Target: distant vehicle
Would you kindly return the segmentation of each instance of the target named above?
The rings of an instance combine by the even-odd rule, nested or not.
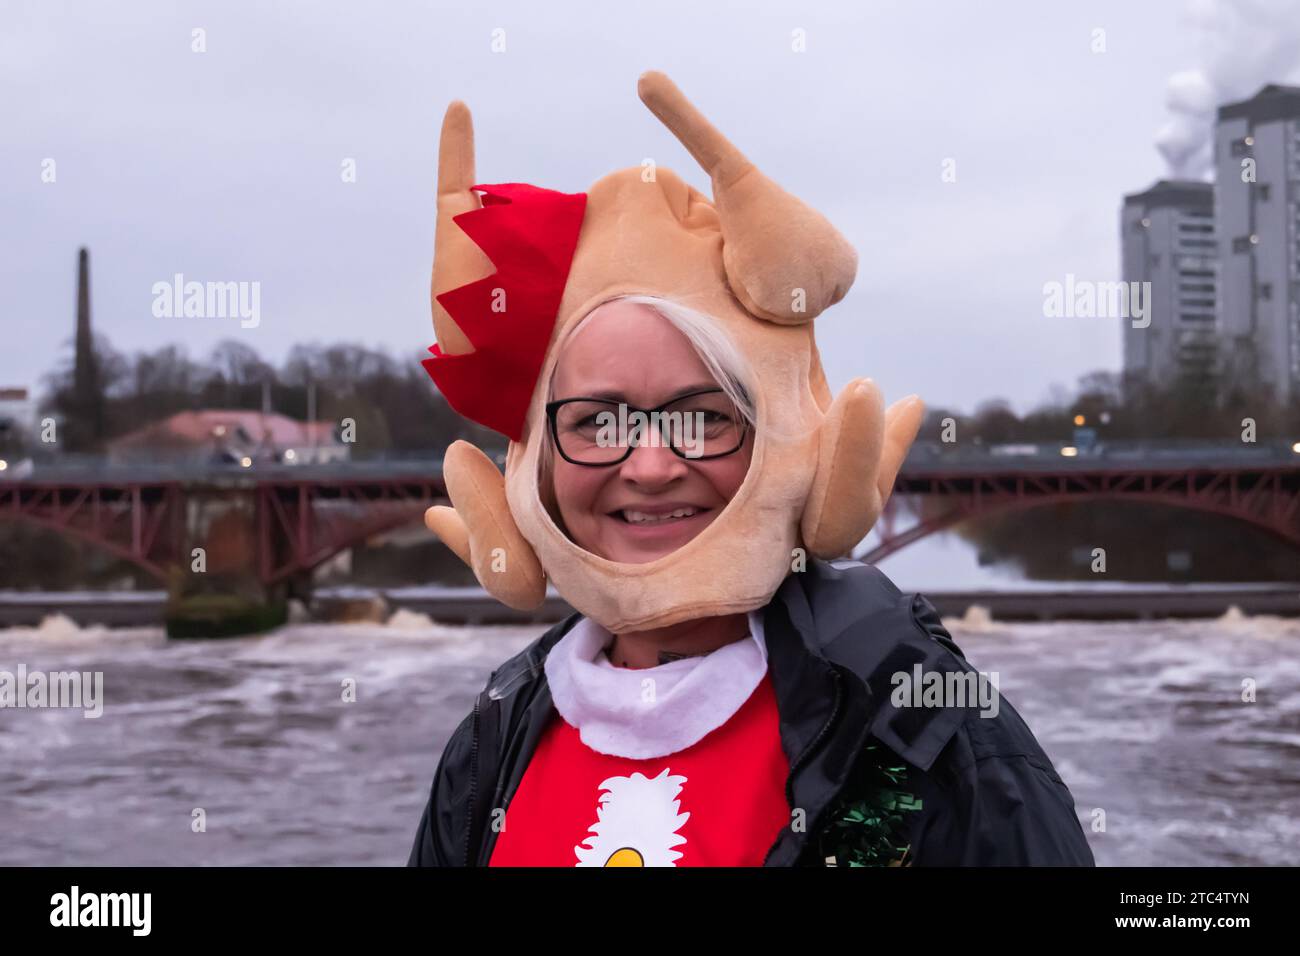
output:
[[[1073,444],[1079,451],[1083,455],[1093,454],[1099,450],[1096,429],[1089,427],[1076,427],[1074,431]]]
[[[989,453],[996,456],[1034,456],[1040,454],[1040,446],[1036,444],[1001,444],[989,446]]]
[[[255,461],[251,455],[236,449],[221,448],[214,451],[209,459],[210,464],[222,467],[244,469],[252,467]]]
[[[0,458],[0,480],[22,480],[30,477],[33,471],[33,462],[29,457],[16,461],[11,461]]]

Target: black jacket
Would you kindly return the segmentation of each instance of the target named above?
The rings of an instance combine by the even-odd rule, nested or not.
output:
[[[921,671],[973,671],[924,596],[903,594],[880,570],[859,563],[811,561],[807,570],[790,574],[764,611],[765,639],[779,714],[782,746],[791,764],[786,793],[791,807],[803,809],[807,827],[785,827],[765,857],[767,866],[824,865],[812,833],[816,835],[868,742],[880,744],[905,761],[911,792],[921,799],[921,809],[910,815],[908,861],[913,865],[1095,865],[1070,793],[1019,714],[1002,697],[996,717],[981,716],[978,707],[897,707],[890,701],[893,674]],[[542,665],[551,646],[581,618],[574,613],[494,672],[470,713],[453,732],[439,763],[407,865],[486,866],[495,842],[494,812],[508,806],[554,708]]]

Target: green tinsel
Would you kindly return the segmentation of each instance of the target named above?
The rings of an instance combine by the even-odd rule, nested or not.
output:
[[[856,763],[840,797],[828,812],[827,823],[819,833],[820,856],[828,865],[849,866],[892,866],[907,865],[909,814],[922,809],[922,801],[908,790],[908,766],[887,748],[875,743],[869,743]]]

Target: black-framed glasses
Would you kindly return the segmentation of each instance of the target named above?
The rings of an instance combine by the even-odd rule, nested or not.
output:
[[[664,444],[681,458],[698,461],[722,457],[738,451],[745,441],[748,424],[722,388],[711,388],[685,394],[653,409],[642,409],[612,400],[584,397],[568,398],[547,403],[545,408],[552,437],[561,456],[572,464],[601,467],[620,463],[628,458],[634,446]]]

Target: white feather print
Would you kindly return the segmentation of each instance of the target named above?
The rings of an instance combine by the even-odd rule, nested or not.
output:
[[[683,854],[673,848],[687,842],[677,831],[689,819],[690,813],[679,813],[681,785],[688,779],[683,776],[670,776],[667,767],[657,777],[649,778],[637,771],[628,776],[610,777],[600,783],[596,822],[591,826],[585,842],[575,847],[577,866],[674,866]]]

